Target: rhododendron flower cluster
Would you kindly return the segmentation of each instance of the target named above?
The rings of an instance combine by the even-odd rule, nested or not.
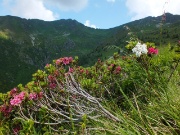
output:
[[[16,135],[18,134],[21,129],[22,128],[18,125],[16,125],[13,129],[13,133]]]
[[[82,69],[81,68],[80,73],[84,73],[84,69]]]
[[[89,72],[86,68],[86,75],[90,74],[89,73]]]
[[[50,67],[50,64],[46,64],[45,68],[46,66],[47,68]]]
[[[148,50],[147,49],[147,45],[146,44],[142,44],[138,42],[134,48],[133,47],[132,52],[136,54],[137,57],[139,57],[143,54],[147,54]]]
[[[35,93],[30,93],[29,95],[29,99],[32,100],[36,100],[43,97],[43,92],[36,93],[34,92]]]
[[[152,47],[151,46],[148,50],[148,54],[158,54],[158,50]]]
[[[43,96],[43,92],[39,92],[38,94],[38,98],[42,98]]]
[[[56,82],[55,77],[51,75],[49,75],[48,78],[49,83],[49,87],[52,89],[55,89],[57,85]]]
[[[55,77],[51,75],[48,76],[48,81],[51,82],[55,82]]]
[[[77,71],[81,74],[85,73],[84,72],[84,69],[82,67],[78,66]]]
[[[58,65],[62,64],[66,65],[70,64],[73,60],[73,58],[71,57],[66,57],[58,59],[57,59],[55,63],[57,64],[55,65]]]
[[[29,95],[29,99],[32,100],[36,100],[38,97],[37,93],[30,93]]]
[[[13,88],[10,92],[10,96],[15,96],[17,94],[18,90],[17,88]]]
[[[74,71],[74,69],[69,67],[69,73],[73,73]]]
[[[119,66],[116,67],[115,64],[110,64],[112,65],[108,66],[108,70],[111,70],[112,72],[112,69],[114,74],[119,74],[121,70],[121,67]]]
[[[0,112],[2,112],[5,117],[8,117],[10,113],[12,110],[12,106],[11,105],[7,105],[3,104],[5,105],[0,106]]]
[[[25,92],[23,92],[19,93],[19,94],[14,96],[14,98],[10,100],[10,104],[13,106],[17,106],[17,105],[21,104],[21,103],[25,98]]]
[[[112,69],[114,66],[114,64],[110,64],[112,65],[108,66],[108,70],[112,70]]]
[[[56,83],[50,83],[49,86],[51,89],[55,89],[57,85]]]
[[[121,67],[119,66],[117,66],[115,70],[115,74],[119,74],[121,70]]]

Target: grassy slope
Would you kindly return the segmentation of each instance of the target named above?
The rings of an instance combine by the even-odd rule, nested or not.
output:
[[[155,92],[154,96],[149,98],[150,95],[146,95],[149,99],[148,104],[143,102],[139,98],[143,94],[145,94],[145,91],[141,91],[141,93],[132,96],[132,98],[126,98],[125,105],[130,106],[129,110],[124,110],[118,107],[113,101],[109,103],[110,102],[105,102],[104,105],[107,109],[114,113],[115,117],[116,116],[123,121],[118,123],[111,121],[107,119],[101,119],[98,121],[92,123],[93,129],[90,128],[91,133],[98,135],[104,134],[111,135],[130,135],[128,134],[137,135],[135,134],[143,135],[141,134],[148,135],[159,135],[172,134],[176,135],[180,134],[180,90],[179,92],[180,86],[180,81],[179,79],[180,75],[179,70],[180,72],[180,66],[178,66],[176,70],[173,72],[172,77],[169,82],[167,86],[164,87],[165,84],[159,81],[159,84],[154,86],[151,90]],[[168,61],[172,58],[174,54],[169,51],[168,47],[161,47],[159,51],[160,53],[159,55],[160,59],[168,65]],[[165,79],[169,78],[172,71],[165,71],[167,72],[163,75]],[[146,88],[145,84],[141,87]],[[155,57],[154,60],[158,60]],[[157,72],[161,72],[158,69]],[[149,89],[144,89],[147,90]]]

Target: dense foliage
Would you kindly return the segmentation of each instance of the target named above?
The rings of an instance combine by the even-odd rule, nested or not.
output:
[[[0,94],[0,134],[7,134],[80,134],[153,134],[180,134],[179,112],[180,112],[179,82],[180,69],[179,64],[179,43],[172,47],[170,45],[156,49],[155,44],[151,43],[142,44],[136,41],[132,41],[126,46],[129,50],[126,55],[121,56],[117,53],[112,57],[105,61],[98,60],[94,66],[84,68],[78,65],[78,58],[65,57],[54,60],[53,63],[46,65],[44,70],[38,70],[33,75],[32,81],[28,83],[24,86],[20,84],[5,94]]]

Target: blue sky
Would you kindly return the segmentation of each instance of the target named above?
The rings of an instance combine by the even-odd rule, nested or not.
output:
[[[47,21],[50,21],[62,19],[70,19],[68,18],[74,19],[83,24],[89,27],[106,29],[118,26],[129,22],[135,20],[143,18],[149,16],[157,16],[161,15],[164,11],[169,12],[173,14],[180,14],[180,0],[0,0],[0,16],[10,15],[17,16],[24,18],[31,19],[35,18]]]

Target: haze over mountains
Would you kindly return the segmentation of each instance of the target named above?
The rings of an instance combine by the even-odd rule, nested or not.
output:
[[[127,41],[130,37],[129,33],[133,33],[141,40],[145,42],[155,42],[157,46],[161,43],[162,45],[166,45],[169,43],[175,44],[180,38],[180,15],[174,15],[167,13],[166,16],[166,21],[162,24],[162,16],[156,17],[149,17],[139,20],[135,21],[116,27],[109,29],[95,29],[87,27],[80,23],[75,20],[67,19],[69,20],[60,20],[49,22],[44,21],[35,19],[23,19],[18,17],[10,16],[1,16],[0,19],[0,87],[1,92],[7,91],[15,86],[20,83],[25,83],[31,80],[31,75],[38,69],[42,69],[48,63],[57,58],[67,56],[79,56],[79,64],[84,66],[91,65],[99,58],[106,59],[112,55],[112,51],[105,48],[111,45],[115,45],[123,48],[126,45]],[[127,27],[131,29],[127,31]]]

